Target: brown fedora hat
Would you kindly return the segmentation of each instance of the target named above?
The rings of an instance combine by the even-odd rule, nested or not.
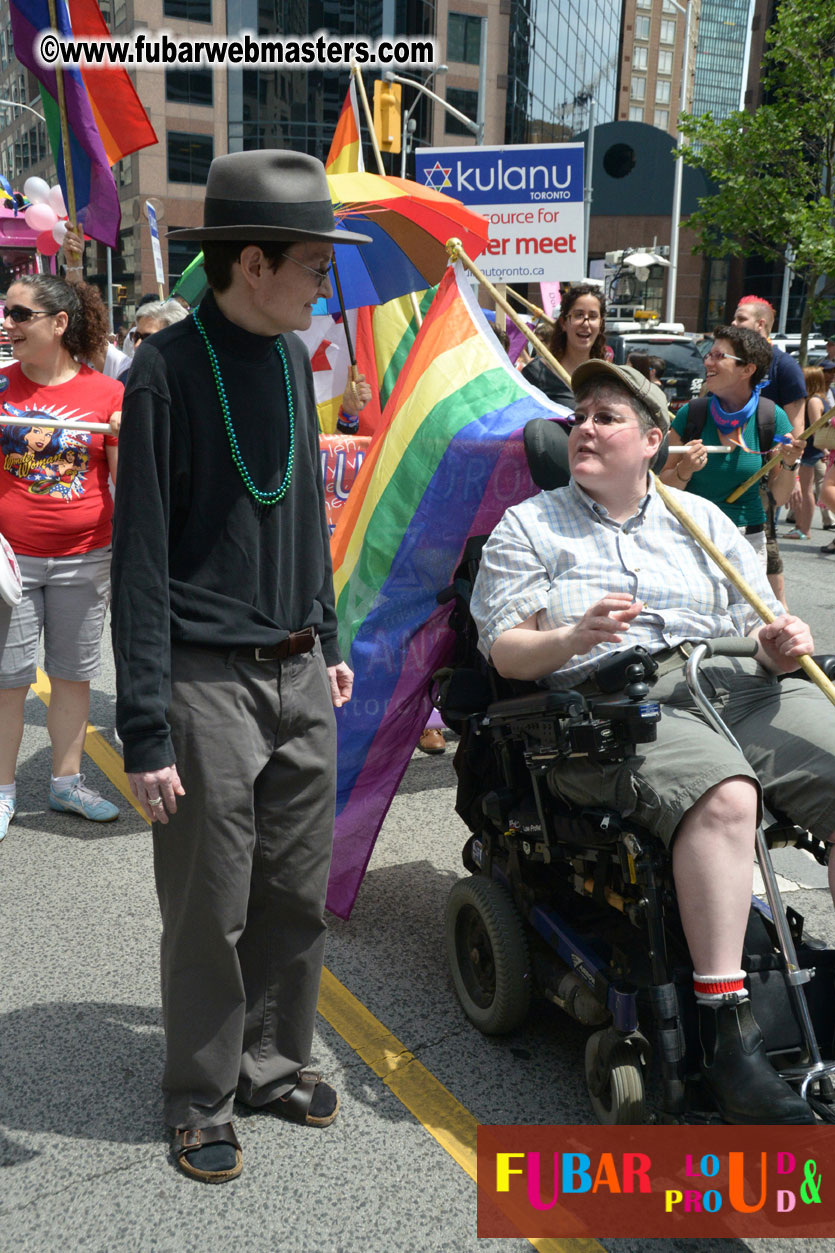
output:
[[[200,241],[263,241],[275,240],[302,241],[319,240],[343,244],[371,243],[369,236],[336,228],[325,168],[320,161],[303,153],[288,150],[268,149],[232,153],[215,158],[211,164],[207,180],[203,227],[169,231],[169,238]]]

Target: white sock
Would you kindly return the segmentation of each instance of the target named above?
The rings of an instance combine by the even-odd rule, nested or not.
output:
[[[52,785],[55,791],[59,793],[69,792],[74,784],[79,782],[81,776],[77,773],[67,776],[60,776],[58,777],[52,776]]]
[[[740,1001],[748,998],[748,992],[744,984],[745,971],[739,971],[722,974],[702,974],[694,972],[694,989],[697,1002],[707,1004],[711,1003],[718,1004],[724,1001],[726,995],[736,995]]]
[[[16,801],[16,781],[9,785],[0,785],[0,798],[8,799],[14,804]]]

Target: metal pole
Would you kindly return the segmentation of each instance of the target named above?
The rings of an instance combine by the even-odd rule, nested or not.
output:
[[[794,259],[794,253],[791,245],[787,245],[785,252],[785,261],[782,284],[778,326],[778,333],[784,335],[786,331],[790,287],[794,277],[791,265]]]
[[[482,145],[484,140],[485,118],[486,111],[487,51],[488,19],[485,15],[481,20],[480,59],[477,114],[478,131],[476,133],[476,145]]]
[[[113,301],[112,249],[106,245],[106,267],[107,289],[108,326],[111,334],[114,330]]]
[[[595,96],[589,96],[588,138],[586,148],[586,173],[584,193],[584,228],[585,242],[584,277],[589,275],[590,216],[593,191],[594,132],[595,124]]]
[[[683,172],[683,160],[679,154],[675,162],[672,214],[671,221],[670,249],[666,320],[671,323],[675,321],[677,280],[679,245],[679,222],[681,215]],[[680,97],[680,113],[686,111],[689,79],[691,23],[693,4],[691,0],[686,7],[686,15],[682,77]],[[677,154],[681,153],[682,146],[680,133],[677,142]]]

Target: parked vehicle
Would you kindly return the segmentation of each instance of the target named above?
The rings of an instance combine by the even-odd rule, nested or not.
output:
[[[705,376],[705,367],[701,354],[689,335],[642,331],[610,333],[607,328],[607,344],[613,349],[615,364],[625,364],[630,353],[644,353],[662,358],[666,367],[662,375],[662,385],[670,403],[671,410],[675,411],[690,401],[693,395],[699,392]]]

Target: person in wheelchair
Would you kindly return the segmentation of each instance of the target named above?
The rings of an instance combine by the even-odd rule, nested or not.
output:
[[[777,1073],[769,1061],[748,998],[740,962],[752,891],[754,840],[762,800],[824,841],[835,839],[835,713],[820,690],[802,680],[777,678],[797,669],[797,657],[814,651],[810,628],[776,601],[750,543],[714,504],[688,495],[689,513],[779,617],[766,626],[662,502],[649,473],[669,425],[666,395],[636,370],[594,359],[579,367],[571,378],[577,405],[568,441],[569,483],[509,509],[485,545],[471,603],[481,649],[502,676],[593,694],[598,663],[626,644],[642,644],[658,663],[650,694],[662,706],[657,738],[616,764],[575,756],[550,767],[548,787],[570,805],[607,805],[646,827],[669,845],[681,918],[694,969],[703,1078],[726,1122],[763,1124],[814,1122],[809,1106]],[[715,706],[745,752],[743,757],[697,711],[682,671],[695,640],[738,635],[757,638],[757,658],[721,658],[707,672]]]

